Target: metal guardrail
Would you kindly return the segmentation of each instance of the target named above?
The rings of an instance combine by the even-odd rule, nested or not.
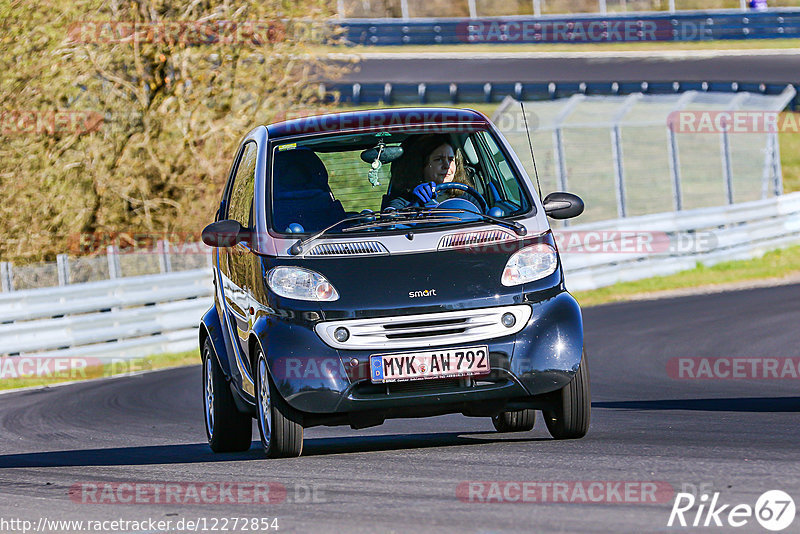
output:
[[[635,217],[570,226],[568,233],[580,236],[578,240],[585,243],[588,235],[598,236],[593,245],[604,240],[611,245],[609,252],[597,252],[560,250],[566,274],[567,287],[571,290],[589,290],[622,282],[670,274],[696,267],[697,263],[711,265],[724,261],[754,258],[767,251],[800,243],[800,192],[772,198],[733,205]],[[667,238],[663,246],[655,245],[653,251],[642,249],[629,252],[614,251],[623,235],[633,236],[660,237]]]
[[[0,294],[0,355],[34,355],[38,357],[92,357],[135,358],[157,353],[191,350],[196,347],[198,320],[211,303],[213,287],[209,268],[175,273],[125,278],[52,288],[34,289]],[[706,236],[705,246],[659,250],[652,252],[641,250],[630,252],[573,252],[568,241],[560,247],[569,290],[583,290],[693,268],[697,262],[711,264],[721,261],[753,257],[771,249],[800,243],[800,192],[779,197],[727,206],[626,218],[569,227],[569,234],[604,236],[613,241],[622,234],[661,233],[673,244],[682,240],[697,243],[699,237]]]
[[[544,16],[521,16],[489,17],[482,19],[459,18],[393,19],[346,19],[335,22],[345,30],[344,38],[351,44],[370,46],[499,43],[545,43],[728,40],[789,38],[800,38],[800,8],[783,8],[764,11],[725,10],[721,11],[692,11],[673,13],[653,12],[609,15],[579,14]]]
[[[536,83],[505,82],[467,83],[372,83],[344,82],[321,84],[321,91],[329,95],[329,99],[358,105],[383,103],[389,105],[433,104],[438,103],[456,104],[471,103],[499,103],[509,96],[517,100],[553,100],[578,94],[589,95],[627,95],[636,93],[653,94],[675,94],[689,91],[708,92],[725,92],[729,93],[746,92],[774,95],[783,92],[792,83],[755,83],[684,81],[662,82],[602,82],[591,81],[587,82],[558,82]],[[800,105],[800,93],[789,102],[789,109],[796,110]]]
[[[179,352],[196,348],[199,319],[212,303],[213,288],[210,268],[173,273],[123,278],[51,288],[33,289],[0,294],[0,355],[32,355],[47,357],[89,356],[138,357],[156,353]]]

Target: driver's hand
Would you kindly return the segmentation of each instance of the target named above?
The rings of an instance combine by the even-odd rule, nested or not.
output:
[[[419,199],[421,204],[423,205],[433,200],[436,196],[436,190],[435,192],[436,183],[432,181],[430,182],[422,183],[415,187],[412,192]]]

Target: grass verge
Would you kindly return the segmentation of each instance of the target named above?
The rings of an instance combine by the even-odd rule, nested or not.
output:
[[[200,363],[199,349],[186,352],[161,354],[130,360],[117,360],[103,364],[91,365],[82,365],[81,358],[76,357],[66,358],[60,361],[61,365],[73,367],[63,371],[54,371],[48,376],[40,376],[30,375],[18,376],[10,366],[12,356],[0,360],[0,369],[3,377],[14,377],[0,379],[0,390],[6,390],[37,386],[47,386],[70,382],[114,376],[123,376],[136,372],[197,364]],[[93,362],[94,358],[86,357],[85,362]]]
[[[657,296],[658,292],[699,287],[707,288],[734,283],[760,280],[789,278],[794,275],[800,275],[800,245],[787,248],[771,251],[759,258],[724,262],[709,266],[698,264],[696,268],[666,276],[662,276],[621,283],[593,290],[573,293],[582,306],[586,307],[650,296]]]

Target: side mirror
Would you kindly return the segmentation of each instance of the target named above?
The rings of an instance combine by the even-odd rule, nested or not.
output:
[[[238,243],[247,239],[246,231],[238,221],[227,219],[212,223],[205,227],[202,232],[202,240],[206,245],[214,247],[230,247],[234,246]]]
[[[547,195],[543,201],[543,205],[546,215],[554,219],[567,219],[575,217],[584,212],[584,203],[581,198],[573,194],[565,192],[554,192]]]

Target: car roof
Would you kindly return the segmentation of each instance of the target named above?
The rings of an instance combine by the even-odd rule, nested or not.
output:
[[[417,129],[427,126],[447,126],[486,129],[489,125],[489,119],[483,114],[471,109],[416,107],[414,108],[394,108],[354,111],[312,116],[275,123],[267,126],[268,138],[273,139],[319,133],[354,132],[388,129]]]

